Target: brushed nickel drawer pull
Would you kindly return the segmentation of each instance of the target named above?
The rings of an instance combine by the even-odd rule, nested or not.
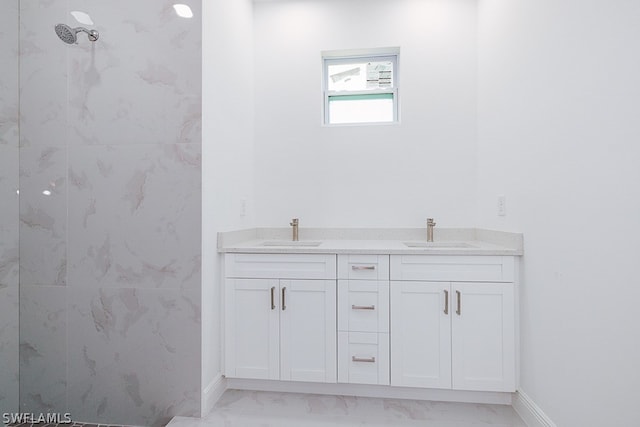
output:
[[[461,315],[461,295],[460,291],[456,290],[457,302],[457,306],[456,313],[457,315]]]
[[[448,290],[444,290],[445,298],[445,303],[444,314],[447,315],[448,315],[449,311],[449,294]]]
[[[350,307],[354,310],[375,310],[375,305],[363,306],[356,305],[353,305]]]
[[[285,294],[286,288],[287,287],[283,287],[282,290],[282,310],[286,310]]]
[[[360,266],[352,265],[352,270],[356,271],[369,270],[375,270],[375,266]]]
[[[271,310],[274,310],[275,308],[275,287],[271,287],[270,293],[271,299]]]
[[[352,356],[352,361],[355,362],[360,362],[375,363],[375,357],[364,358],[355,356]]]

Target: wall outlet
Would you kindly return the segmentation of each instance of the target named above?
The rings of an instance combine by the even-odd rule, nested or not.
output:
[[[505,195],[498,195],[497,202],[497,215],[500,216],[506,216],[506,199]]]
[[[240,217],[245,217],[247,213],[247,199],[244,197],[240,199],[240,211],[239,213]]]

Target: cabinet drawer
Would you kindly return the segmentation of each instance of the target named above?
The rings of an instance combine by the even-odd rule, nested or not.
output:
[[[291,279],[336,279],[336,256],[324,254],[252,254],[235,253],[225,255],[225,276],[236,278],[268,278]]]
[[[389,281],[338,280],[338,329],[342,331],[363,332],[389,332]]]
[[[367,384],[389,385],[390,381],[389,372],[389,333],[379,333],[339,332],[338,341],[338,383]]]
[[[510,256],[459,256],[437,255],[392,255],[390,268],[391,280],[418,281],[471,281],[514,282],[514,257]]]
[[[338,255],[338,279],[389,280],[389,255]]]

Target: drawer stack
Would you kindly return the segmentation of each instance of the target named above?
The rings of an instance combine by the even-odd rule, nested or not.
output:
[[[389,365],[389,255],[338,255],[338,383],[390,385]]]

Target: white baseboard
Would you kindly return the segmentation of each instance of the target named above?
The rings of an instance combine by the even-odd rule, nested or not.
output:
[[[403,387],[395,387],[375,385],[340,384],[261,380],[235,379],[228,378],[227,383],[227,389],[303,393],[337,395],[368,397],[425,400],[448,402],[480,403],[512,405],[512,393],[500,392],[484,392],[426,389]]]
[[[512,405],[514,409],[527,425],[529,427],[557,427],[555,423],[543,412],[527,394],[521,391],[519,391],[513,394],[513,401]]]
[[[221,375],[223,374],[218,374],[203,390],[202,394],[201,417],[208,415],[227,388],[227,382],[226,378]]]

